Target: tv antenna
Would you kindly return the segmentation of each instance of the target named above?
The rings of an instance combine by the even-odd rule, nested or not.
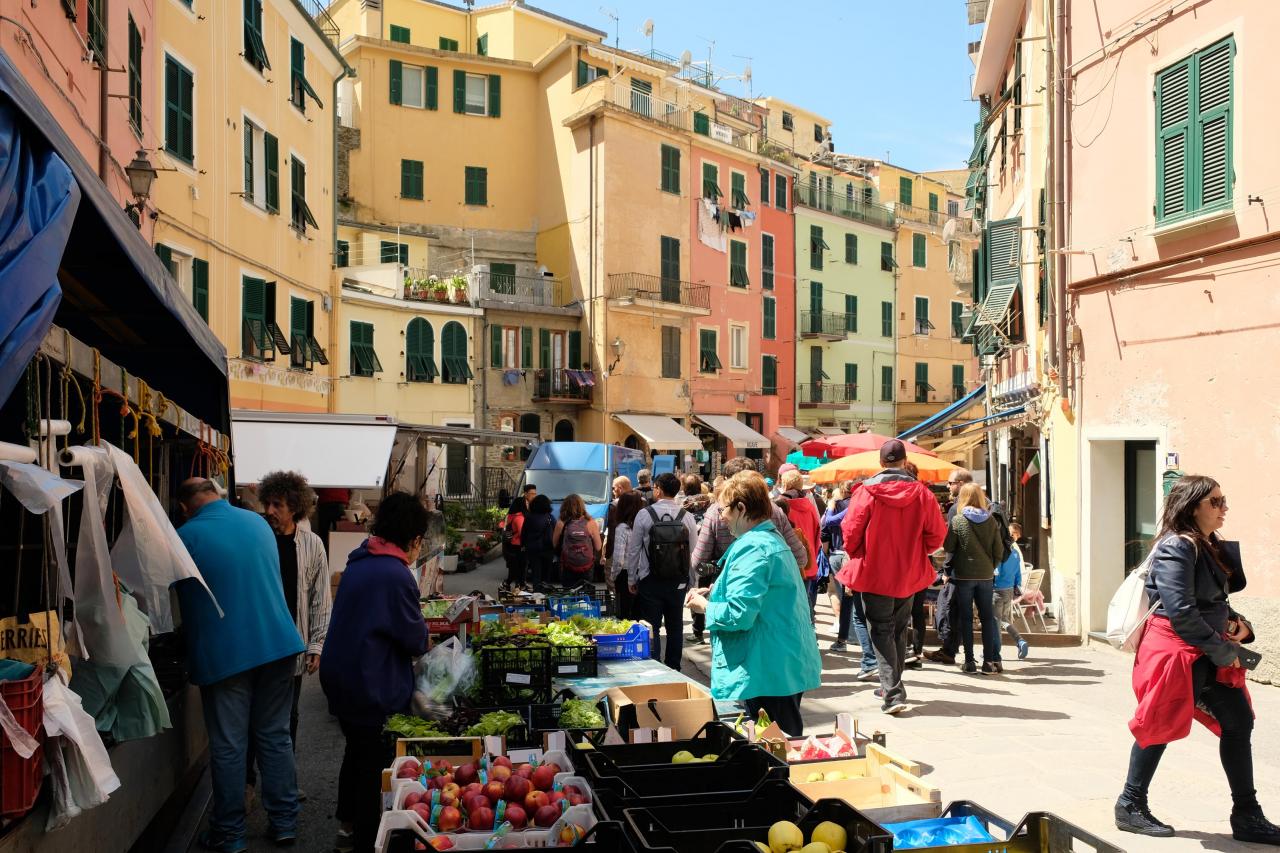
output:
[[[641,30],[642,34],[650,39],[650,56],[653,57],[654,45],[653,41],[655,26],[653,19],[649,18],[644,21]]]
[[[619,16],[616,10],[601,6],[599,10],[601,14],[612,19],[615,26],[615,48],[619,48]]]
[[[742,81],[746,85],[748,98],[749,100],[752,95],[752,63],[753,57],[740,55],[732,55],[736,58],[745,60],[745,66],[741,75],[735,75],[735,79]]]

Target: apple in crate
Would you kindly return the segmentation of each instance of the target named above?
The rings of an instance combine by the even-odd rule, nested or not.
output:
[[[505,756],[497,756],[492,762],[495,768],[498,767],[506,767],[507,769],[511,769],[513,765],[510,759]]]
[[[413,791],[408,794],[404,799],[402,808],[407,810],[412,808],[423,800],[424,796],[423,792]]]
[[[562,800],[567,800],[567,795],[562,791],[551,791],[548,795],[550,805],[557,805]]]
[[[459,830],[463,822],[462,814],[459,809],[451,805],[447,805],[441,809],[438,820],[438,830],[442,832],[451,832]]]
[[[419,815],[423,820],[429,823],[430,821],[432,809],[431,806],[425,803],[419,802],[412,807],[412,811]]]
[[[518,805],[513,803],[507,807],[505,814],[505,820],[511,823],[514,829],[523,829],[527,823],[527,815],[524,809]]]
[[[492,830],[494,827],[494,813],[492,809],[487,807],[479,807],[474,810],[469,812],[468,823],[468,827],[473,830]]]
[[[489,775],[491,779],[504,782],[512,776],[512,770],[509,766],[499,765],[495,765],[491,770]]]
[[[548,828],[554,825],[561,815],[561,811],[559,807],[552,805],[546,805],[541,807],[535,812],[534,819],[534,824],[539,827]]]
[[[468,794],[462,801],[464,810],[469,814],[483,808],[488,808],[490,804],[487,798],[482,794]]]
[[[535,816],[542,807],[549,805],[549,800],[548,796],[545,792],[533,790],[529,792],[524,799],[524,807],[527,813]]]
[[[533,790],[530,781],[519,776],[515,776],[505,782],[505,799],[514,803],[522,803],[528,794]]]
[[[491,804],[495,805],[499,800],[503,798],[505,791],[505,786],[503,782],[499,781],[491,781],[484,786],[484,794]]]
[[[524,778],[529,779],[532,777],[534,770],[533,765],[525,763],[518,766],[515,770],[515,774]]]
[[[555,776],[558,770],[554,769],[554,765],[540,765],[533,773],[531,779],[534,788],[543,791],[547,791],[551,789],[554,783]]]
[[[396,774],[396,778],[402,779],[417,778],[421,775],[422,771],[421,765],[417,761],[410,760],[401,764]]]
[[[478,782],[473,782],[466,785],[462,788],[464,796],[471,794],[478,794],[483,793],[484,786]]]
[[[478,770],[474,764],[468,763],[457,767],[454,772],[454,781],[461,785],[465,786],[479,781]]]

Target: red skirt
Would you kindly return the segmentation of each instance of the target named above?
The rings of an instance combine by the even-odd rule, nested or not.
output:
[[[1193,718],[1220,737],[1221,731],[1215,718],[1196,707],[1192,667],[1204,652],[1179,638],[1167,617],[1153,615],[1148,621],[1135,660],[1131,682],[1139,705],[1128,725],[1138,744],[1144,748],[1185,738],[1190,732]],[[1219,666],[1216,677],[1218,682],[1228,686],[1244,689],[1251,704],[1245,681],[1245,669]]]

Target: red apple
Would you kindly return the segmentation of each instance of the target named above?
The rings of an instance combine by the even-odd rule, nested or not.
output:
[[[483,785],[478,782],[473,782],[463,786],[464,795],[483,792]]]
[[[584,804],[586,801],[583,796],[576,794],[570,794],[567,799],[571,807]]]
[[[433,850],[438,851],[447,851],[454,847],[453,841],[447,836],[436,836],[430,840],[430,844]]]
[[[515,776],[506,781],[505,798],[509,801],[515,803],[523,802],[532,789],[532,785],[530,781],[520,776]]]
[[[562,791],[553,791],[549,793],[549,804],[556,805],[561,801],[567,799],[567,795]]]
[[[431,817],[431,806],[425,803],[420,802],[412,807],[412,811],[416,813],[425,821],[429,822]]]
[[[505,756],[497,756],[492,762],[494,767],[505,767],[509,769],[513,767],[511,760]]]
[[[447,760],[441,759],[433,763],[434,768],[439,771],[446,774],[451,774],[453,771],[453,765]]]
[[[494,813],[492,809],[485,807],[481,807],[469,812],[468,827],[473,830],[491,830],[494,826]]]
[[[482,794],[470,794],[463,798],[462,803],[466,812],[471,813],[481,808],[489,808],[489,800]]]
[[[524,802],[524,807],[527,813],[535,815],[541,807],[549,805],[549,799],[546,793],[541,791],[533,790],[526,795]]]
[[[416,778],[420,776],[422,771],[421,766],[418,762],[410,760],[403,763],[397,771],[396,778],[404,779],[407,778]]]
[[[563,789],[566,795],[573,795],[575,794],[582,795],[583,791],[579,787],[575,785],[565,785]]]
[[[531,778],[534,771],[533,765],[525,763],[518,766],[515,771],[515,774],[527,779]]]
[[[521,829],[527,824],[527,815],[524,809],[520,806],[513,803],[507,807],[505,814],[505,820],[511,823],[514,829]]]
[[[497,781],[492,781],[484,786],[484,794],[491,804],[496,804],[499,800],[503,798],[505,791],[505,786],[503,782]]]
[[[504,782],[511,777],[512,771],[509,766],[497,765],[490,770],[489,777],[490,779]]]
[[[563,772],[562,768],[558,764],[554,762],[549,762],[541,766],[548,767],[552,769],[553,775]]]
[[[460,799],[462,792],[460,787],[455,783],[451,782],[440,787],[442,798],[445,796],[450,796],[455,800]]]
[[[469,763],[457,767],[454,773],[454,779],[461,785],[465,786],[471,783],[478,781],[478,771],[474,764]]]
[[[455,783],[455,780],[452,773],[446,773],[436,777],[439,781],[439,787],[443,788],[445,786]]]
[[[458,830],[462,825],[462,814],[457,808],[451,805],[446,805],[441,809],[438,820],[438,830],[442,832],[449,832]]]
[[[561,811],[558,807],[550,805],[546,805],[539,808],[536,812],[534,818],[534,824],[539,827],[547,828],[552,826],[560,817]]]
[[[411,809],[417,804],[423,800],[424,796],[423,792],[414,791],[411,792],[405,797],[402,808],[405,809]]]
[[[533,773],[531,779],[534,788],[545,791],[550,790],[554,782],[554,778],[557,771],[552,769],[552,765],[544,765],[537,768]]]

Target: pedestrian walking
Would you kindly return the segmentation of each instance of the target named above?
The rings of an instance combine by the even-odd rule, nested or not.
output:
[[[638,611],[654,630],[652,655],[655,660],[663,660],[671,669],[680,670],[683,645],[683,619],[684,601],[693,579],[691,557],[697,538],[697,530],[693,517],[675,502],[681,487],[678,479],[673,473],[662,473],[653,485],[654,501],[634,518],[626,549],[626,569],[630,594],[637,596]],[[665,656],[658,631],[661,626],[665,632]]]
[[[928,556],[942,544],[948,532],[939,507],[928,488],[902,470],[907,453],[902,442],[893,438],[880,447],[879,458],[884,470],[864,482],[854,495],[841,527],[849,557],[837,578],[861,596],[877,661],[883,712],[894,715],[906,709],[907,696],[902,677],[906,654],[906,629],[914,594],[929,585],[935,575]]]
[[[803,487],[803,476],[799,470],[790,470],[781,476],[781,497],[787,500],[786,510],[789,521],[805,543],[808,554],[808,561],[802,568],[810,608],[811,622],[816,622],[816,603],[818,591],[818,576],[817,557],[819,545],[821,521],[817,507],[811,495],[805,493]]]
[[[187,520],[177,532],[207,584],[208,592],[194,579],[176,584],[186,641],[191,682],[200,688],[205,727],[208,734],[213,803],[208,827],[199,840],[207,849],[228,853],[245,850],[245,800],[249,741],[254,743],[262,776],[262,798],[273,840],[284,845],[296,841],[298,808],[296,770],[290,723],[297,656],[307,648],[291,616],[282,583],[278,547],[272,529],[261,516],[225,502],[210,479],[192,478],[181,483],[177,499]]]
[[[962,486],[957,503],[958,510],[951,520],[943,547],[952,557],[952,580],[958,621],[955,628],[965,653],[963,670],[968,673],[977,672],[973,642],[973,610],[976,605],[981,625],[983,656],[981,671],[985,674],[997,674],[1003,672],[999,644],[999,629],[993,609],[994,592],[993,588],[996,569],[1007,556],[999,524],[991,513],[986,497],[980,486],[971,482]]]
[[[693,515],[696,523],[700,524],[712,504],[713,500],[701,477],[695,474],[688,474],[681,479],[682,489],[680,500],[682,508]]]
[[[527,515],[529,503],[536,497],[536,484],[526,484],[523,489],[521,495],[511,501],[503,526],[502,539],[502,553],[507,570],[507,578],[500,588],[503,592],[525,584],[527,576],[527,560],[523,547],[523,525]]]
[[[698,528],[698,537],[691,559],[697,575],[697,587],[712,588],[719,573],[719,560],[728,549],[734,538],[727,524],[722,523],[720,514],[719,491],[728,479],[743,471],[754,471],[752,460],[742,457],[734,457],[723,464],[721,474],[715,478],[716,485],[712,495],[716,498],[708,508]],[[782,535],[798,566],[807,562],[807,551],[783,511],[775,507],[771,512],[774,530]],[[704,621],[701,614],[694,613],[692,620],[692,636],[695,643],[703,643]]]
[[[606,510],[604,540],[604,562],[608,565],[612,564],[615,549],[614,534],[617,523],[617,506],[621,496],[633,490],[630,479],[624,475],[614,478],[612,485],[612,499]]]
[[[631,534],[636,515],[645,508],[644,499],[636,491],[628,491],[618,498],[615,513],[617,521],[614,531],[616,552],[609,566],[609,581],[614,593],[619,618],[627,619],[636,618],[636,598],[629,589],[626,572],[626,563],[627,543]]]
[[[1021,594],[1023,555],[1016,541],[1022,537],[1022,528],[1018,522],[1011,522],[1009,528],[1013,542],[1007,557],[998,568],[994,581],[994,610],[1000,629],[1007,633],[1014,642],[1017,649],[1019,659],[1026,659],[1029,653],[1029,645],[1016,629],[1012,622],[1013,608],[1014,602]]]
[[[839,599],[835,641],[827,649],[833,653],[845,653],[851,629],[856,637],[861,651],[861,666],[856,678],[862,681],[878,681],[879,670],[867,625],[861,596],[855,593],[839,580],[839,575],[848,557],[841,528],[855,489],[860,486],[860,481],[850,481],[835,493],[822,520],[823,530],[830,542],[831,583]]]
[[[340,822],[335,851],[372,852],[381,811],[381,773],[391,763],[392,751],[382,730],[388,715],[409,712],[414,683],[413,660],[427,652],[428,635],[419,600],[419,592],[408,567],[417,561],[428,525],[429,513],[415,496],[395,491],[379,503],[370,536],[349,555],[330,620],[330,629],[320,661],[320,680],[332,715],[337,717],[346,743],[339,774],[335,815]]]
[[[552,506],[550,498],[545,495],[535,495],[530,502],[521,531],[522,548],[526,563],[526,580],[535,587],[553,582],[555,550],[553,540],[553,535],[556,522],[552,515]]]
[[[576,494],[569,494],[562,502],[559,519],[555,525],[552,537],[553,548],[558,553],[562,582],[565,586],[573,586],[590,581],[596,565],[603,551],[599,526],[589,514],[582,498]]]
[[[645,468],[638,471],[636,475],[636,489],[649,505],[655,501],[652,476],[650,469]]]
[[[821,687],[821,661],[814,643],[804,640],[808,627],[808,608],[800,574],[796,570],[795,559],[775,527],[767,488],[759,473],[747,470],[731,477],[720,494],[721,522],[730,528],[734,538],[723,558],[724,571],[712,589],[691,590],[687,604],[693,612],[703,612],[712,643],[711,693],[717,700],[741,700],[753,719],[762,709],[790,736],[804,734],[800,706],[804,692]]]
[[[950,565],[951,555],[944,556],[942,569],[939,573],[942,586],[938,591],[935,607],[935,622],[940,648],[925,655],[926,660],[954,666],[959,648],[959,637],[955,630],[958,616],[954,600],[955,587],[950,583],[951,569]],[[965,469],[957,469],[948,475],[949,502],[944,519],[949,526],[958,508],[958,499],[961,487],[973,481],[971,472]]]

